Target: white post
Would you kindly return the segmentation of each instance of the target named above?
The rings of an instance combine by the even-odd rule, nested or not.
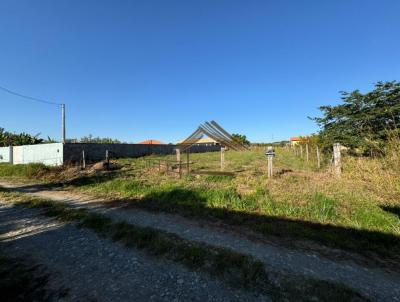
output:
[[[268,178],[272,178],[273,174],[273,158],[275,154],[275,153],[272,146],[269,146],[268,145],[266,154],[267,158],[267,170]]]
[[[341,146],[339,143],[335,143],[333,146],[333,152],[334,166],[335,174],[340,177],[341,173]]]
[[[223,147],[221,147],[220,160],[221,170],[224,170],[225,162],[225,148]]]
[[[109,152],[110,151],[106,150],[106,156],[105,154],[106,159],[105,157],[107,168],[109,168]]]
[[[176,150],[176,154],[177,162],[180,162],[181,161],[181,157],[180,154],[181,156],[180,150],[178,147]]]
[[[300,157],[303,158],[303,147],[304,146],[300,145]]]
[[[268,156],[267,158],[268,166],[268,178],[272,178],[273,174],[273,158],[272,156]]]

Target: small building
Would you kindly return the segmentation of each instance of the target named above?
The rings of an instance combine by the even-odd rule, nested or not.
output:
[[[291,137],[290,140],[290,144],[291,146],[295,146],[299,144],[300,143],[302,139],[299,137]]]
[[[195,145],[199,145],[210,146],[218,145],[219,143],[215,140],[209,137],[204,137],[196,141]],[[183,140],[176,142],[177,146],[178,145],[185,141]]]
[[[150,140],[146,140],[138,143],[138,144],[153,145],[165,145],[165,143],[161,141],[152,139],[148,139]]]

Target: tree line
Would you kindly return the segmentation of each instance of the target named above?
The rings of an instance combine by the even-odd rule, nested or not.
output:
[[[70,139],[66,140],[66,142],[71,143],[93,143],[112,144],[118,144],[123,143],[117,139],[115,139],[107,137],[101,138],[103,137],[94,137],[94,136],[90,134],[87,136],[83,136],[82,138],[78,139]]]
[[[34,136],[23,132],[21,133],[14,133],[7,131],[3,128],[0,127],[0,146],[8,146],[12,145],[15,146],[33,144],[39,144],[44,142],[44,139],[40,138],[39,137],[40,133]]]
[[[31,135],[24,132],[20,133],[15,133],[8,131],[1,127],[0,128],[0,147],[10,146],[31,145],[36,144],[49,143],[53,143],[57,142],[57,141],[48,137],[45,139],[39,137],[40,133],[36,135]],[[106,138],[98,137],[93,137],[90,133],[88,136],[84,136],[79,139],[67,139],[66,142],[73,143],[102,143],[106,144],[115,143],[122,143],[117,139],[105,137]]]
[[[333,143],[340,143],[354,151],[363,154],[384,154],[384,153],[389,142],[394,139],[399,142],[400,126],[400,83],[396,81],[375,83],[373,91],[362,93],[358,90],[350,92],[341,92],[341,103],[337,105],[333,106],[328,105],[319,107],[323,116],[311,118],[320,128],[318,135],[307,138],[319,143],[322,147],[331,148]]]

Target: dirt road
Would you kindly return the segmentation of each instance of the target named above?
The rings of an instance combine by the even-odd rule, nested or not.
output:
[[[50,275],[49,282],[46,286],[47,290],[54,292],[62,290],[63,296],[55,296],[50,300],[63,301],[269,301],[268,297],[256,296],[249,292],[228,287],[224,284],[207,276],[190,271],[174,263],[150,257],[139,251],[125,248],[115,243],[99,237],[92,232],[69,224],[64,224],[40,215],[40,211],[2,203],[0,202],[0,241],[2,253],[9,257],[18,257],[43,265],[46,271]]]
[[[291,272],[324,280],[332,281],[348,285],[375,301],[400,301],[400,275],[383,269],[363,266],[348,259],[340,260],[327,258],[313,252],[307,252],[303,250],[295,250],[264,242],[254,241],[221,228],[206,225],[174,215],[159,213],[150,213],[142,210],[111,207],[106,207],[102,201],[73,193],[60,190],[47,190],[37,186],[24,186],[1,182],[0,185],[40,197],[66,202],[75,207],[84,207],[93,211],[99,212],[117,221],[122,221],[141,226],[148,226],[176,234],[188,240],[206,243],[210,245],[225,247],[244,254],[252,255],[274,269]]]

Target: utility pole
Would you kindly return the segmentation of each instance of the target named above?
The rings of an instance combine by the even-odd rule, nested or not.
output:
[[[65,120],[65,105],[63,102],[61,105],[62,122],[62,143],[65,143],[66,139],[66,135]]]

